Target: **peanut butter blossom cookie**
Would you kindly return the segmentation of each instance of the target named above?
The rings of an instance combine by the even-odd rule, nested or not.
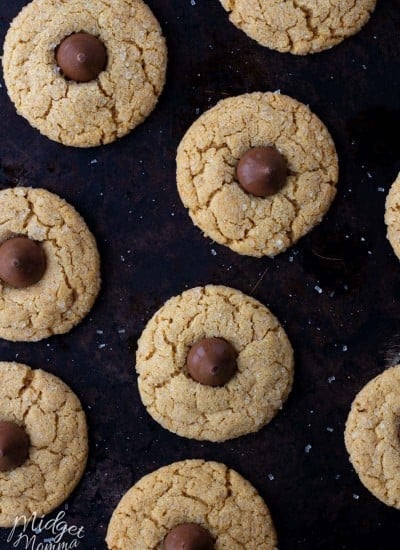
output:
[[[55,334],[65,333],[82,320],[92,307],[100,288],[100,272],[99,257],[95,240],[81,217],[73,207],[57,196],[43,189],[21,188],[17,187],[0,191],[0,337],[11,341],[37,341]]]
[[[82,476],[86,465],[88,450],[87,429],[85,416],[78,399],[68,386],[55,376],[41,370],[32,370],[28,366],[15,363],[0,362],[0,527],[11,527],[18,518],[23,521],[22,515],[28,518],[34,513],[39,517],[49,513],[65,501],[75,488]]]
[[[151,318],[138,343],[136,369],[139,375],[138,381],[141,398],[151,416],[165,428],[182,436],[199,440],[222,441],[257,431],[270,421],[282,407],[292,387],[294,365],[292,348],[284,330],[269,310],[258,301],[236,290],[222,286],[208,286],[189,290],[171,299]]]
[[[387,370],[368,383],[359,393],[353,402],[346,426],[345,437],[346,446],[352,463],[361,481],[372,494],[387,505],[400,509],[400,366],[396,366]]]
[[[388,195],[386,202],[385,222],[387,226],[387,237],[391,244],[396,255],[400,260],[400,173],[393,184]]]
[[[88,2],[77,0],[34,0],[24,8],[12,23],[5,40],[3,62],[5,80],[9,95],[19,113],[44,135],[65,145],[80,147],[88,147],[109,143],[128,133],[145,119],[155,107],[165,82],[167,59],[167,49],[159,24],[146,4],[140,0],[95,0]]]
[[[330,48],[338,44],[348,37],[357,33],[368,21],[376,5],[376,0],[219,0],[228,13],[232,23],[262,45],[281,52],[288,52],[300,55],[319,52]]]
[[[241,254],[256,256],[274,256],[288,248],[320,222],[335,197],[338,178],[338,159],[333,141],[326,127],[306,106],[287,96],[276,93],[253,93],[223,100],[199,118],[188,131],[179,146],[177,157],[177,180],[180,196],[193,221],[207,236]]]
[[[125,494],[114,512],[107,532],[107,542],[109,550],[125,550],[129,548],[152,550],[180,550],[184,549],[203,550],[277,550],[277,538],[268,508],[253,486],[236,472],[219,463],[199,460],[186,460],[162,468],[144,477]]]

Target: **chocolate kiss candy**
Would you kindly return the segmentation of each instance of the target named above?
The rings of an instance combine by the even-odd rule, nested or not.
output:
[[[87,82],[96,79],[101,72],[106,68],[107,62],[107,52],[103,43],[96,37],[90,34],[81,32],[70,35],[61,42],[56,52],[56,59],[63,75],[69,79],[78,82]]]
[[[163,550],[214,550],[214,543],[213,539],[208,531],[200,525],[193,523],[184,523],[186,524],[181,524],[173,528],[166,537],[163,544]]]
[[[46,269],[46,258],[44,250],[40,244],[26,237],[16,237],[5,241],[0,246],[0,279],[5,283],[16,288],[24,288],[36,284],[43,276]]]
[[[237,166],[236,174],[241,187],[248,193],[258,197],[267,197],[276,193],[286,184],[288,169],[286,160],[275,147],[255,147],[246,152],[241,158]]]
[[[193,345],[189,352],[187,359],[187,366],[189,373],[194,380],[204,385],[211,386],[223,386],[233,377],[237,370],[236,351],[230,343],[221,338],[207,338],[199,341]]]
[[[17,425],[15,422],[3,421],[0,424],[0,471],[3,472],[16,469],[17,468],[24,464],[28,457],[30,444],[28,436],[24,429]]]

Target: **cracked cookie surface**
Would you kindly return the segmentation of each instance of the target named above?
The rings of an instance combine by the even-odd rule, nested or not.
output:
[[[293,54],[302,55],[313,53],[328,49],[338,44],[348,37],[357,33],[368,21],[375,8],[377,0],[219,0],[229,14],[230,21],[249,36],[262,45],[281,52],[289,52]]]
[[[0,191],[0,242],[15,236],[23,235],[41,243],[46,254],[47,268],[43,278],[35,285],[22,289],[13,288],[0,282],[0,337],[11,341],[37,341],[50,336],[67,332],[84,318],[93,305],[100,288],[100,261],[95,240],[81,217],[74,208],[56,195],[42,189],[16,187]]]
[[[252,93],[223,100],[195,121],[179,145],[177,157],[177,183],[180,196],[194,224],[213,240],[241,254],[256,256],[274,256],[288,248],[320,222],[335,197],[338,178],[338,159],[333,141],[327,129],[319,119],[308,107],[289,97],[278,93]],[[237,182],[236,167],[241,156],[252,147],[274,145],[288,160],[289,175],[286,184],[280,192],[268,198],[259,198],[246,193]]]
[[[12,527],[17,516],[29,516],[35,512],[40,516],[49,513],[66,500],[78,483],[84,472],[88,454],[88,444],[86,419],[79,400],[67,385],[55,376],[42,370],[34,370],[25,365],[14,363],[0,362],[0,421],[12,421],[25,428],[30,438],[30,447],[29,458],[20,468],[7,472],[0,472],[0,527]]]
[[[345,442],[352,463],[361,481],[372,494],[387,505],[400,509],[400,435],[399,431],[400,423],[400,365],[388,369],[367,384],[359,393],[353,402],[346,426],[345,437]]]
[[[285,332],[278,321],[266,307],[256,300],[228,287],[211,285],[204,287],[197,287],[169,300],[150,320],[139,339],[136,360],[139,390],[143,402],[151,416],[165,428],[181,436],[201,440],[222,441],[257,431],[269,422],[282,407],[292,387],[294,364],[292,348]],[[191,346],[201,338],[220,337],[230,342],[237,352],[238,373],[223,387],[204,386],[193,380],[187,372],[186,359]]]
[[[26,118],[32,126],[51,139],[70,146],[85,147],[107,144],[128,133],[145,119],[155,107],[164,85],[167,61],[167,49],[159,24],[149,8],[142,0],[92,0],[84,2],[80,0],[68,0],[61,3],[55,0],[34,0],[24,8],[12,23],[5,40],[3,62],[4,76],[10,98],[14,103],[19,114]],[[81,31],[98,36],[106,47],[108,55],[108,65],[95,81],[84,83],[70,82],[60,74],[55,58],[55,49],[65,37]]]
[[[200,460],[186,460],[162,468],[144,477],[125,494],[114,512],[109,526],[106,540],[110,550],[161,550],[163,541],[169,530],[181,523],[190,522],[198,523],[210,531],[215,540],[215,550],[276,550],[277,546],[276,534],[268,508],[253,486],[236,472],[219,463]]]
[[[400,173],[392,186],[387,197],[386,203],[385,222],[387,226],[387,237],[397,257],[400,259]]]

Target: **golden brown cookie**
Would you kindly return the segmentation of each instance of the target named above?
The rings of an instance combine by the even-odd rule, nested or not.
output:
[[[400,260],[400,173],[392,186],[387,197],[386,202],[385,222],[387,226],[387,237],[391,244],[396,255]]]
[[[361,481],[372,494],[387,505],[400,509],[400,365],[388,369],[369,382],[359,393],[352,404],[351,411],[347,420],[345,435],[345,442],[352,463]]]
[[[85,415],[78,399],[68,386],[52,374],[39,370],[33,370],[27,366],[15,363],[0,362],[0,421],[14,422],[25,430],[30,439],[29,457],[23,465],[9,471],[0,471],[0,527],[11,527],[19,516],[30,517],[35,511],[38,517],[49,513],[66,500],[75,488],[84,473],[88,452],[87,429]]]
[[[24,8],[12,23],[5,40],[3,61],[4,75],[9,95],[20,114],[42,133],[51,139],[70,146],[87,147],[110,143],[128,133],[145,119],[155,107],[165,82],[167,55],[166,45],[158,22],[146,4],[140,0],[93,0],[89,2],[78,0],[34,0]],[[108,62],[105,70],[94,80],[85,83],[68,80],[61,74],[56,61],[56,50],[60,43],[72,33],[86,32],[100,38],[107,50]]]
[[[216,106],[201,116],[190,128],[179,145],[177,157],[177,180],[180,196],[193,221],[207,236],[241,254],[256,256],[275,256],[295,243],[321,221],[335,197],[338,178],[338,159],[333,141],[327,129],[308,107],[289,97],[278,93],[252,93],[220,101]],[[257,197],[245,192],[237,182],[236,169],[240,159],[251,147],[274,145],[287,160],[289,172],[286,185],[278,193],[266,198]]]
[[[376,0],[249,0],[219,0],[229,14],[229,18],[233,24],[262,45],[281,52],[288,52],[300,55],[319,52],[330,48],[338,44],[348,37],[357,33],[368,21],[376,5]]]
[[[186,460],[162,468],[144,477],[126,493],[115,510],[109,525],[106,542],[109,550],[160,550],[163,540],[170,530],[177,525],[191,522],[199,524],[208,530],[214,538],[216,550],[276,550],[277,546],[276,534],[268,508],[253,486],[236,472],[217,462],[207,462],[200,460]]]
[[[222,441],[257,431],[270,421],[282,407],[292,387],[294,364],[292,347],[283,328],[269,310],[258,301],[236,290],[227,287],[210,285],[192,289],[167,301],[148,323],[139,340],[136,361],[139,389],[142,400],[151,416],[165,428],[182,436],[199,440]],[[238,372],[228,383],[221,387],[204,386],[190,377],[186,366],[187,356],[191,346],[202,338],[220,337],[232,344],[237,353]]]
[[[47,261],[47,268],[42,279],[37,283],[26,288],[14,288],[0,281],[0,337],[11,341],[37,341],[50,336],[67,332],[84,318],[93,305],[100,288],[100,263],[96,243],[84,221],[74,208],[56,195],[42,189],[37,189],[17,187],[0,191],[0,244],[12,237],[22,235],[40,243],[45,253]]]

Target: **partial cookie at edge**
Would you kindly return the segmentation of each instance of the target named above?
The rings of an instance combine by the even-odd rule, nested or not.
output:
[[[162,468],[142,478],[125,494],[114,512],[110,522],[106,539],[109,550],[125,550],[129,548],[140,550],[159,550],[164,539],[169,530],[179,524],[186,522],[197,523],[208,529],[216,541],[216,548],[228,550],[277,550],[276,534],[268,508],[253,486],[236,472],[219,463],[200,460],[185,460]]]
[[[55,334],[61,334],[69,331],[85,317],[92,307],[100,289],[100,260],[95,240],[84,221],[74,208],[58,196],[43,189],[17,187],[0,191],[0,242],[14,236],[23,235],[41,243],[46,254],[47,268],[43,278],[35,285],[22,289],[11,288],[0,281],[0,338],[15,341],[37,341]]]
[[[388,369],[369,382],[358,394],[353,403],[346,423],[345,438],[346,447],[353,465],[362,483],[373,495],[387,505],[400,509],[400,435],[399,431],[400,421],[400,365]]]
[[[301,55],[316,53],[331,48],[359,31],[368,21],[376,5],[376,0],[322,0],[312,2],[305,0],[260,0],[256,2],[249,0],[219,0],[229,15],[230,21],[250,37],[262,45],[278,51]]]
[[[392,185],[386,200],[385,222],[387,226],[387,237],[397,257],[400,259],[400,173]]]
[[[20,468],[7,472],[0,472],[0,499],[1,503],[0,520],[0,527],[12,527],[17,516],[25,516],[29,518],[35,511],[38,517],[49,513],[65,501],[75,488],[84,473],[88,452],[87,428],[85,415],[78,399],[68,386],[57,377],[42,370],[34,370],[23,364],[0,362],[0,421],[12,421],[25,428],[29,436],[31,444],[29,458]]]

